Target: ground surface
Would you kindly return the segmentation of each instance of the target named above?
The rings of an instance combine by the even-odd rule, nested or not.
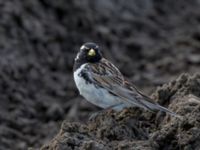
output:
[[[106,57],[119,67],[124,75],[141,89],[149,94],[157,87],[174,79],[184,72],[193,73],[199,72],[200,62],[200,29],[199,25],[200,21],[200,4],[199,0],[187,1],[189,0],[165,0],[161,1],[157,0],[128,0],[125,2],[113,0],[87,0],[83,1],[79,0],[32,0],[26,1],[10,0],[0,2],[0,12],[1,16],[0,23],[0,149],[27,149],[27,147],[39,147],[54,137],[59,130],[62,120],[75,121],[86,121],[91,112],[97,110],[97,108],[89,104],[80,97],[79,97],[72,78],[72,72],[73,60],[81,44],[88,41],[97,42],[102,48]],[[164,136],[162,141],[158,141],[158,145],[162,143],[166,143]],[[140,140],[145,137],[139,137],[135,135]],[[130,138],[128,134],[125,138]],[[155,134],[155,138],[159,133]]]
[[[193,150],[198,150],[200,146],[199,140],[200,140],[200,91],[200,75],[190,77],[186,75],[182,75],[180,78],[165,85],[154,92],[153,97],[161,104],[169,108],[181,116],[175,117],[158,114],[142,111],[138,109],[127,109],[118,113],[114,112],[104,112],[85,124],[66,121],[63,122],[61,129],[57,136],[48,144],[42,147],[42,150],[68,150],[72,149],[99,150],[108,150],[112,149],[125,150],[154,150],[158,149],[163,150],[178,150],[182,149]]]

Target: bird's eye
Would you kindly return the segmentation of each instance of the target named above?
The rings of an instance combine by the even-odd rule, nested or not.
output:
[[[92,57],[96,55],[96,53],[94,49],[90,49],[88,52],[88,56],[91,56]]]

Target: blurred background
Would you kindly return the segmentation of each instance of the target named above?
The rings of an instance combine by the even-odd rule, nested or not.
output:
[[[116,0],[40,0],[1,0],[0,3],[0,149],[4,150],[9,149],[21,150],[30,147],[38,147],[52,139],[58,131],[63,120],[76,121],[86,121],[89,115],[99,109],[88,103],[79,95],[74,83],[72,70],[74,57],[83,43],[89,41],[98,43],[107,59],[111,60],[121,71],[126,77],[140,89],[149,95],[159,86],[175,78],[182,73],[186,72],[191,74],[199,72],[200,62],[200,0],[128,0],[124,1]]]

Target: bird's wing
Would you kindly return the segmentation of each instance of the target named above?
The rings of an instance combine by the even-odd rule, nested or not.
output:
[[[150,110],[159,110],[170,114],[174,116],[176,116],[176,114],[166,108],[161,106],[157,103],[147,96],[143,94],[138,90],[133,85],[126,81],[120,71],[111,63],[105,59],[102,59],[101,63],[93,64],[89,65],[90,74],[90,78],[94,84],[100,87],[107,89],[111,94],[120,98],[121,98],[121,100],[130,105],[141,107]]]
[[[113,95],[117,96],[122,99],[121,100],[130,105],[134,105],[140,107],[152,110],[151,106],[146,105],[143,101],[146,101],[146,97],[140,93],[137,89],[133,87],[126,81],[125,81],[123,76],[119,70],[111,63],[105,59],[102,59],[101,63],[94,64],[90,64],[88,69],[90,70],[90,78],[94,84],[98,86],[106,89]],[[156,102],[152,101],[150,103],[154,104]],[[151,101],[149,97],[147,101]]]

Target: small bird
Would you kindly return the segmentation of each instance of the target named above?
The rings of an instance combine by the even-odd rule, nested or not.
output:
[[[75,83],[81,95],[87,100],[93,104],[102,108],[107,109],[112,109],[118,111],[122,110],[123,108],[130,107],[138,107],[143,108],[149,110],[156,110],[160,111],[165,112],[176,117],[175,113],[160,105],[147,96],[143,94],[138,90],[130,83],[126,80],[120,71],[109,61],[102,56],[102,53],[98,45],[94,43],[86,43],[81,46],[79,51],[75,59],[74,68],[73,66],[74,77]]]

